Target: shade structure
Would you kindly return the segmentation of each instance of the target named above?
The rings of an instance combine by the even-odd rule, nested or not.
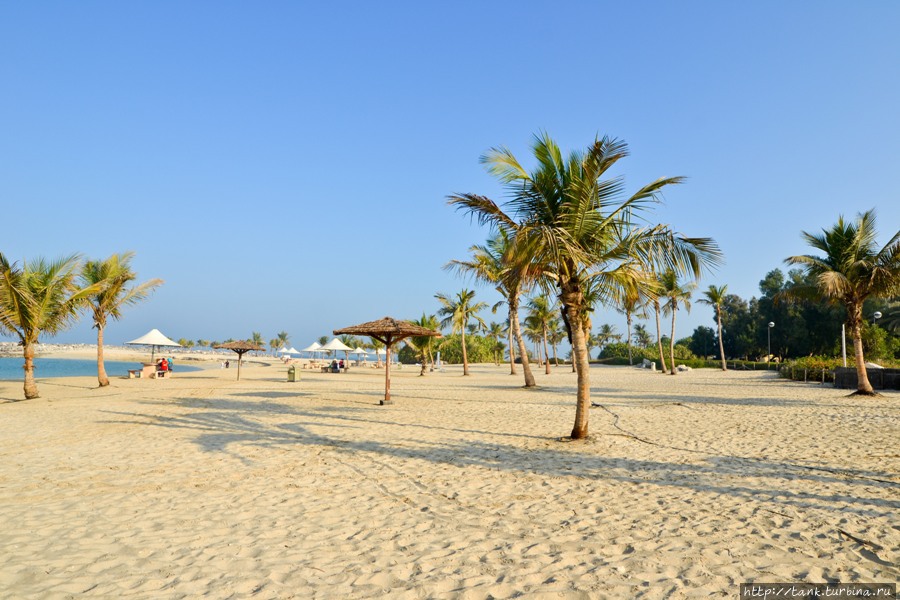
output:
[[[420,326],[408,321],[399,320],[389,317],[385,317],[381,319],[332,331],[334,335],[346,334],[351,335],[365,335],[384,343],[386,350],[385,385],[385,395],[380,404],[384,405],[392,404],[390,393],[390,363],[391,349],[393,344],[409,337],[429,336],[436,337],[442,337],[439,332]]]
[[[229,342],[213,346],[217,349],[228,349],[237,353],[239,357],[237,376],[238,381],[240,378],[240,371],[242,360],[242,355],[249,351],[260,351],[264,349],[263,347],[248,341],[238,341],[234,342]]]
[[[151,363],[154,360],[156,347],[160,346],[175,347],[181,347],[181,345],[167,337],[158,330],[154,328],[142,336],[134,340],[126,342],[127,345],[151,345]]]

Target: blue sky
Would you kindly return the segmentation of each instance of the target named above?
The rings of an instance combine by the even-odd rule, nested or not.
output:
[[[453,293],[472,284],[440,269],[487,235],[444,203],[448,193],[474,192],[502,199],[500,188],[484,171],[477,158],[493,146],[508,146],[527,165],[532,134],[545,129],[567,150],[584,148],[598,133],[626,140],[633,154],[618,165],[630,191],[660,176],[687,175],[688,183],[669,190],[654,217],[688,235],[715,237],[728,263],[699,283],[723,285],[746,299],[758,294],[758,282],[789,255],[807,253],[799,233],[829,227],[839,215],[877,208],[883,241],[900,226],[900,201],[892,179],[900,164],[900,46],[896,34],[900,5],[895,2],[590,2],[320,3],[286,2],[86,2],[7,3],[0,6],[0,204],[0,250],[13,260],[81,253],[95,259],[131,249],[141,279],[159,277],[167,282],[154,296],[107,329],[107,343],[121,343],[156,327],[173,338],[239,339],[259,330],[266,340],[285,329],[299,348],[334,329],[387,315],[411,319],[437,310],[436,292]],[[695,304],[691,315],[679,315],[678,338],[713,322],[711,309]],[[93,342],[88,319],[51,341]],[[594,324],[623,322],[612,310],[598,309]],[[496,293],[479,288],[480,298],[493,304]]]

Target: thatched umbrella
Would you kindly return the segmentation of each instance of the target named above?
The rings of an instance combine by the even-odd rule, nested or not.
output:
[[[440,333],[415,324],[408,321],[397,320],[390,317],[385,317],[379,320],[365,323],[333,331],[334,335],[346,334],[351,335],[364,335],[375,339],[383,343],[386,348],[385,389],[385,397],[379,404],[384,405],[392,404],[390,393],[390,377],[391,347],[395,343],[409,337],[428,336],[441,337]]]
[[[265,349],[263,347],[248,341],[236,341],[234,342],[228,342],[214,346],[215,349],[229,349],[237,353],[239,357],[237,376],[238,381],[240,378],[240,370],[243,354],[249,351],[260,351]]]

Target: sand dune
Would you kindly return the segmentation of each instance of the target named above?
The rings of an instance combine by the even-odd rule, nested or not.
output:
[[[383,371],[361,368],[339,376],[302,371],[300,383],[287,383],[283,365],[250,364],[236,382],[234,370],[212,369],[164,380],[116,379],[104,390],[91,378],[40,381],[41,399],[0,405],[0,590],[14,598],[367,598],[678,598],[735,597],[741,581],[897,582],[900,558],[900,395],[892,391],[876,399],[847,398],[844,390],[779,380],[771,373],[695,371],[673,377],[629,368],[594,368],[590,441],[562,442],[574,419],[574,376],[565,367],[539,377],[540,390],[523,390],[505,366],[479,365],[468,378],[456,367],[420,378],[412,367],[393,373],[394,406],[377,406],[383,387]],[[20,397],[21,382],[0,382],[0,402]]]

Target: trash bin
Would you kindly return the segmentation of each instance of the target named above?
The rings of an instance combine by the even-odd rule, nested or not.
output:
[[[296,374],[296,367],[292,365],[292,366],[289,367],[288,372],[288,382],[293,382],[297,381]]]

